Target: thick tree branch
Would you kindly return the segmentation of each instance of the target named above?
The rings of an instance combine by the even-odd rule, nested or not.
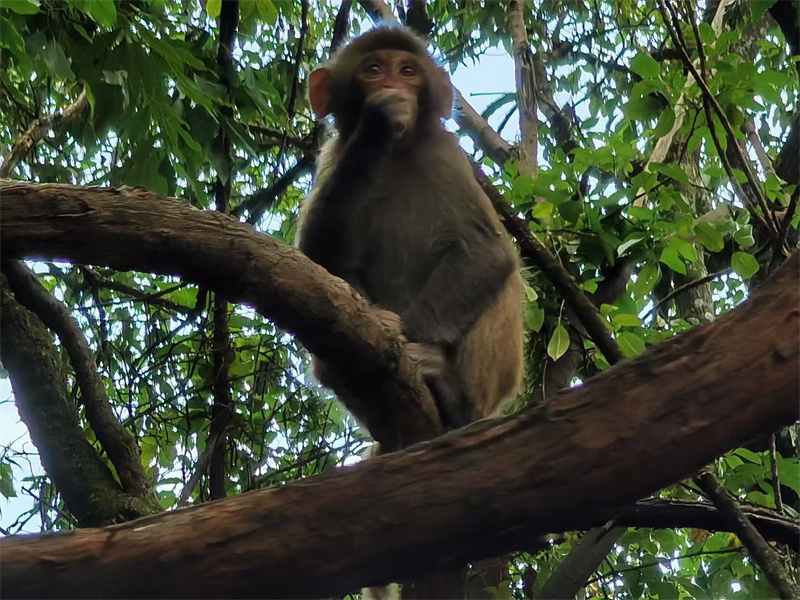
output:
[[[186,597],[307,597],[337,594],[360,586],[407,578],[525,547],[531,539],[548,532],[588,527],[646,495],[691,474],[723,452],[760,433],[771,431],[798,418],[798,321],[800,317],[800,256],[796,255],[747,301],[712,324],[676,337],[558,397],[545,415],[529,410],[517,416],[479,422],[442,438],[282,488],[248,494],[103,530],[84,530],[52,536],[25,536],[1,540],[4,594],[10,597]],[[34,243],[54,249],[59,245],[34,233]],[[2,228],[4,249],[18,247],[21,242],[6,243],[6,226]],[[84,220],[73,204],[72,220]],[[107,254],[113,254],[110,240],[105,240]],[[12,222],[22,223],[17,208]],[[149,244],[138,245],[147,257]],[[280,307],[276,300],[264,308]],[[41,202],[33,210],[42,215]]]
[[[15,261],[3,261],[2,270],[17,301],[38,316],[47,327],[57,334],[69,356],[81,394],[81,400],[86,411],[86,416],[98,440],[108,454],[117,471],[124,490],[136,496],[155,499],[151,482],[146,476],[141,463],[139,447],[133,437],[124,429],[111,407],[103,383],[98,374],[94,356],[79,326],[64,304],[52,296],[41,284],[35,274],[22,263]]]
[[[136,497],[123,491],[107,466],[87,440],[80,426],[77,412],[67,392],[66,378],[51,336],[39,318],[16,301],[5,276],[0,273],[0,359],[9,373],[17,407],[34,443],[38,450],[43,466],[63,497],[67,507],[83,526],[99,526],[152,514],[162,510],[154,497]]]
[[[161,198],[141,188],[111,189],[1,181],[0,186],[0,251],[7,258],[56,257],[119,269],[174,274],[225,295],[230,301],[253,305],[260,313],[273,319],[281,327],[296,334],[309,350],[333,366],[360,398],[371,399],[374,412],[366,425],[377,441],[391,450],[441,433],[436,407],[414,365],[402,350],[402,341],[389,334],[364,298],[297,251],[225,215],[197,210],[182,201]]]

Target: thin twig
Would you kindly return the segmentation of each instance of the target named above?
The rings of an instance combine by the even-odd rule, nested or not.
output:
[[[701,473],[693,479],[706,496],[717,508],[724,519],[728,521],[732,531],[738,536],[750,555],[761,568],[769,581],[784,600],[795,600],[800,598],[800,587],[792,579],[790,575],[783,567],[780,556],[765,540],[742,511],[737,501],[722,486],[713,474],[706,470]]]
[[[797,185],[791,197],[789,204],[776,239],[771,262],[769,268],[770,272],[779,264],[778,261],[783,258],[783,248],[790,223],[793,218],[796,211],[800,194],[800,185]]]
[[[655,304],[642,319],[643,322],[648,319],[662,306],[668,303],[678,296],[694,288],[705,284],[721,276],[730,273],[732,269],[729,267],[688,282],[676,288],[666,296]]]
[[[703,95],[703,105],[712,139],[731,183],[743,203],[750,207],[751,202],[735,176],[731,165],[716,133],[711,113],[712,108],[725,131],[728,143],[733,145],[743,171],[756,197],[756,202],[764,214],[762,219],[773,234],[777,234],[777,222],[764,197],[760,186],[749,166],[749,161],[738,144],[730,123],[721,107],[708,87],[706,78],[698,72],[688,53],[688,46],[683,36],[678,17],[672,5],[664,0],[659,0],[659,9],[666,28],[675,45],[681,53],[685,65],[695,79]],[[702,70],[705,63],[705,56],[701,39],[695,21],[693,11],[689,5],[690,23],[696,36],[696,43]]]
[[[781,487],[777,457],[776,438],[776,434],[772,434],[770,437],[769,447],[770,455],[771,475],[775,499],[776,509],[779,513],[783,513],[783,505],[782,496],[780,488]]]

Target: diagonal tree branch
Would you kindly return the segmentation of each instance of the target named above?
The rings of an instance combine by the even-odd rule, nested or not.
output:
[[[325,597],[366,585],[418,576],[528,546],[530,539],[549,532],[588,527],[640,498],[691,474],[724,451],[756,435],[794,421],[798,416],[798,307],[800,303],[800,255],[795,255],[747,302],[714,322],[661,344],[642,357],[610,369],[583,386],[560,395],[546,414],[530,410],[512,417],[485,420],[441,438],[322,476],[271,490],[247,494],[107,529],[78,531],[49,537],[29,536],[1,540],[4,593],[12,597],[44,597],[56,594],[80,597]],[[39,234],[32,245],[58,247]],[[691,377],[684,376],[687,363],[696,367]],[[156,572],[171,576],[154,578]]]
[[[20,261],[2,261],[2,270],[17,301],[36,314],[49,329],[56,333],[67,352],[73,367],[88,421],[116,469],[124,490],[138,497],[155,499],[152,483],[147,477],[141,464],[140,451],[135,440],[119,421],[110,404],[102,381],[98,375],[94,356],[78,324],[64,304],[51,295],[41,284],[35,274]]]
[[[763,570],[767,578],[784,600],[795,600],[800,597],[800,587],[792,579],[782,566],[780,558],[776,551],[768,545],[756,528],[748,519],[737,502],[721,485],[713,474],[708,471],[703,471],[695,478],[695,482],[709,499],[714,503],[723,519],[728,522],[730,528],[739,537],[751,556]]]
[[[120,269],[176,274],[186,280],[216,290],[231,301],[249,304],[274,319],[279,326],[296,334],[310,351],[332,365],[358,397],[371,400],[364,409],[370,412],[366,426],[380,444],[392,449],[435,436],[442,432],[433,400],[398,338],[385,329],[369,303],[343,281],[332,276],[297,251],[225,215],[197,210],[182,201],[164,199],[141,188],[82,188],[78,186],[0,181],[0,252],[11,259],[54,254],[70,260]]]
[[[27,427],[48,475],[61,493],[67,507],[83,526],[98,526],[157,513],[161,508],[153,495],[138,497],[123,491],[106,464],[87,440],[80,425],[78,414],[67,392],[66,378],[50,333],[39,318],[16,301],[5,276],[0,273],[0,359],[8,371],[20,417]]]

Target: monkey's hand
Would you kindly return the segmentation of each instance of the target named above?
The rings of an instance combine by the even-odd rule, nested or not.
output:
[[[373,92],[367,97],[365,105],[365,118],[370,119],[383,120],[393,141],[398,141],[407,133],[412,130],[417,118],[417,100],[416,95],[407,90],[394,88],[387,88]]]
[[[403,331],[404,327],[401,318],[398,314],[388,310],[376,307],[374,307],[374,311],[375,311],[384,328],[388,329],[391,334],[400,338],[405,343],[405,338],[403,335]]]

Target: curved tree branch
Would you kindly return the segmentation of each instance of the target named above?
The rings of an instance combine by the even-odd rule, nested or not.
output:
[[[367,302],[343,281],[335,277],[297,251],[223,214],[197,210],[185,202],[162,198],[142,188],[82,188],[78,186],[0,181],[0,253],[9,258],[52,256],[124,270],[136,270],[174,274],[224,295],[230,301],[253,305],[260,313],[273,319],[281,327],[296,334],[311,352],[331,364],[359,398],[370,399],[371,418],[365,424],[376,440],[390,450],[438,435],[442,431],[435,405],[415,366],[402,350],[402,340],[389,334]]]
[[[800,258],[797,254],[745,303],[715,322],[660,344],[643,356],[610,369],[579,388],[560,395],[546,414],[529,410],[517,416],[482,421],[432,441],[301,482],[178,511],[106,529],[1,539],[4,594],[13,597],[289,597],[329,596],[362,586],[413,577],[529,546],[530,540],[545,533],[591,526],[642,497],[691,474],[723,452],[760,433],[771,431],[798,418],[798,321],[800,317]],[[65,248],[69,233],[52,243],[21,217],[24,208],[15,210],[12,222],[27,229],[31,247]],[[264,312],[285,313],[277,299],[268,304],[258,303]],[[21,242],[6,243],[7,226],[3,225],[3,248],[20,248]],[[50,221],[39,204],[32,209],[45,224]],[[172,253],[171,268],[189,261]],[[72,205],[75,222],[88,219]],[[111,241],[105,239],[106,255],[115,255]],[[221,222],[218,215],[205,214],[203,220]],[[150,241],[139,246],[148,257]],[[305,306],[312,322],[312,306]]]

